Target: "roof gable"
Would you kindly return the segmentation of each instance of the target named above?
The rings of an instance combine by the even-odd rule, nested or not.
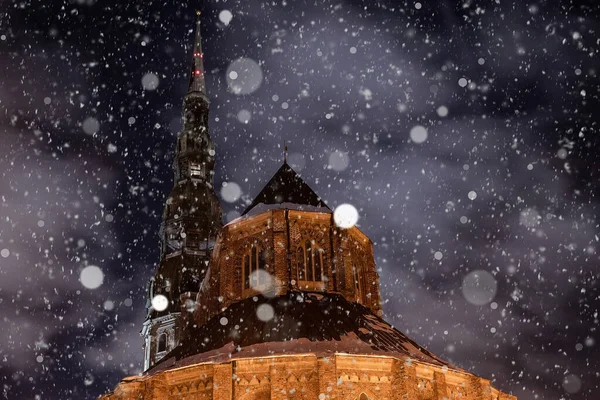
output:
[[[323,200],[316,194],[285,161],[281,167],[264,187],[254,200],[245,210],[242,215],[246,214],[257,205],[262,204],[277,204],[288,203],[304,205],[316,207],[324,207],[330,210]]]

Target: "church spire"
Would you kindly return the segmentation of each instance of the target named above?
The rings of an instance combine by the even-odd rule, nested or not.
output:
[[[203,62],[203,55],[201,41],[201,28],[200,11],[196,11],[197,16],[192,64],[190,75],[190,79],[188,91],[188,95],[196,92],[206,97],[205,72]]]
[[[157,269],[148,287],[148,314],[142,333],[146,341],[144,364],[146,370],[178,344],[185,318],[180,314],[190,312],[195,306],[195,296],[206,276],[217,236],[222,225],[222,215],[220,203],[214,188],[215,148],[208,129],[209,113],[209,101],[206,93],[201,41],[199,12],[196,27],[192,66],[188,91],[183,100],[183,127],[177,139],[174,163],[174,185],[166,202],[160,231],[161,245],[161,258]],[[162,296],[164,307],[158,307],[152,302],[158,295]]]

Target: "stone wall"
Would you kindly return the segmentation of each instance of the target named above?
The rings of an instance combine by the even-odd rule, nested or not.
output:
[[[465,372],[436,367],[409,360],[402,360],[391,357],[335,354],[329,357],[318,357],[313,354],[295,355],[241,359],[219,364],[199,364],[165,371],[155,375],[124,378],[113,393],[100,397],[105,400],[175,399],[180,400],[320,400],[334,399],[339,400],[357,400],[363,392],[370,400],[517,400],[514,396],[503,393],[491,387],[489,381]]]

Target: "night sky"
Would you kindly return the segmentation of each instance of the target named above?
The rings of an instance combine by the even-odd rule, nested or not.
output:
[[[289,142],[289,162],[332,209],[347,202],[359,209],[359,226],[374,242],[386,320],[431,351],[456,365],[493,380],[493,386],[524,399],[600,399],[599,315],[600,304],[599,101],[600,8],[592,2],[554,1],[300,1],[218,0],[175,5],[166,1],[0,0],[0,371],[3,399],[91,399],[114,388],[121,378],[141,372],[142,340],[139,334],[145,315],[145,286],[159,259],[158,233],[163,205],[173,181],[172,161],[188,79],[196,8],[202,10],[202,31],[208,95],[211,100],[210,130],[217,152],[216,186],[227,222],[239,215],[282,163],[284,139]],[[79,281],[82,269],[97,265],[103,273],[103,285],[92,290]]]

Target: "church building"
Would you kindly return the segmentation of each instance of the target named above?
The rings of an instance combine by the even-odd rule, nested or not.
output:
[[[183,101],[184,124],[177,140],[174,163],[174,185],[165,205],[160,233],[161,245],[160,263],[148,286],[147,318],[142,327],[144,374],[124,378],[112,392],[101,397],[106,400],[142,399],[215,400],[401,400],[513,400],[517,399],[492,387],[489,380],[474,375],[439,358],[419,345],[382,319],[379,279],[374,260],[372,241],[356,226],[344,230],[335,224],[332,210],[285,161],[240,217],[223,226],[221,207],[214,188],[215,149],[208,130],[209,100],[206,92],[200,24],[198,16],[188,92]]]

